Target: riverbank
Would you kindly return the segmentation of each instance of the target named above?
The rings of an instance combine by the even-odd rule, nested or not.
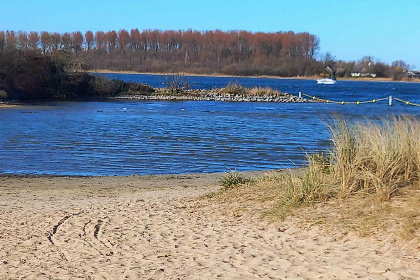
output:
[[[284,77],[263,75],[253,76],[248,76],[226,75],[214,73],[212,74],[201,74],[181,72],[183,76],[204,77],[218,77],[233,78],[237,77],[240,78],[258,78],[281,79],[286,79],[309,80],[315,80],[323,78],[319,76],[304,76]],[[373,81],[380,82],[420,82],[420,79],[408,78],[404,78],[400,81],[395,81],[391,78],[371,77],[345,77],[341,78],[338,78],[338,80],[347,81],[362,81],[369,82]],[[102,69],[97,69],[93,70],[90,70],[89,73],[117,74],[150,75],[174,75],[180,73],[152,73],[148,72],[144,73],[143,72],[127,71],[117,71]]]
[[[21,104],[17,104],[14,102],[9,103],[7,102],[0,102],[0,108],[13,108],[21,106]]]
[[[230,193],[226,192],[221,195],[213,195],[220,187],[219,182],[223,173],[113,177],[26,177],[12,176],[0,177],[0,249],[0,278],[73,279],[99,278],[122,279],[208,279],[217,277],[223,279],[283,279],[287,278],[318,279],[418,279],[419,263],[415,256],[396,244],[334,232],[327,233],[315,225],[306,230],[303,221],[295,218],[270,224],[260,218],[261,201],[249,200],[249,196],[243,196],[234,202]],[[244,173],[242,176],[261,177],[265,172]]]

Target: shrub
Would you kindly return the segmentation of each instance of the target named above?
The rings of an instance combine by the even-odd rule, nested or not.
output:
[[[123,92],[135,91],[148,92],[154,91],[150,86],[134,83],[126,83],[122,81],[108,79],[90,75],[85,72],[79,72],[70,67],[73,63],[69,61],[70,57],[64,54],[60,56],[56,55],[51,57],[43,54],[37,51],[27,51],[11,50],[13,51],[0,52],[0,91],[6,92],[6,94],[2,94],[3,98],[18,100],[56,100],[104,98],[117,95]],[[79,66],[83,63],[77,62]]]
[[[179,74],[175,74],[177,75],[169,75],[165,76],[165,80],[164,83],[168,89],[171,93],[180,93],[185,91],[191,88],[191,84],[188,80],[188,78]]]

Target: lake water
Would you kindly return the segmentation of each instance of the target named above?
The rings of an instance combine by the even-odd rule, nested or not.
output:
[[[43,106],[0,109],[0,174],[96,175],[112,175],[223,172],[232,170],[243,171],[295,167],[305,164],[305,154],[328,149],[330,135],[325,123],[330,121],[336,113],[349,120],[381,119],[394,115],[411,115],[420,118],[420,107],[410,106],[397,102],[391,108],[386,101],[359,105],[312,103],[247,103],[200,101],[167,102],[159,101],[71,102],[50,103]],[[420,104],[420,83],[370,82],[351,82],[341,81],[334,86],[318,85],[312,80],[298,80],[243,78],[188,77],[194,88],[207,89],[224,86],[231,81],[247,86],[267,86],[297,95],[298,91],[330,100],[359,101],[382,98],[389,95]],[[138,75],[106,74],[112,78],[146,83],[161,88],[164,77],[153,75]]]

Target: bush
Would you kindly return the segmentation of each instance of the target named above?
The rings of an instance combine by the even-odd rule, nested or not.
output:
[[[394,81],[398,81],[402,80],[402,79],[404,75],[404,73],[403,68],[398,66],[399,67],[395,67],[392,72],[392,77]]]
[[[149,93],[154,91],[150,86],[134,83],[126,83],[122,81],[108,79],[90,75],[85,72],[75,72],[68,66],[73,64],[68,56],[52,56],[56,58],[44,55],[38,51],[25,51],[14,50],[10,51],[0,52],[0,91],[6,92],[7,99],[18,100],[59,100],[82,99],[91,99],[104,98],[117,95],[124,92],[137,91]],[[79,66],[83,63],[77,62]]]
[[[175,74],[177,75],[169,75],[165,76],[165,80],[164,83],[171,93],[180,93],[185,91],[191,88],[191,83],[189,83],[188,78],[179,74]]]
[[[34,51],[6,51],[0,53],[0,71],[2,74],[0,84],[2,90],[6,91],[10,99],[39,99],[59,97],[64,92],[60,86],[63,80],[66,80],[66,75],[63,68],[47,56],[43,56],[40,52]]]

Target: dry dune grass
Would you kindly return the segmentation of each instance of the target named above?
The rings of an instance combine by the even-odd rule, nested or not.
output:
[[[257,96],[279,96],[286,95],[277,90],[273,90],[272,88],[268,87],[258,87],[248,88],[244,86],[242,86],[236,83],[229,83],[227,86],[221,89],[220,90],[221,93],[232,94],[244,95]]]
[[[282,220],[290,216],[298,217],[306,225],[320,225],[328,230],[339,230],[345,233],[354,232],[362,236],[370,235],[393,240],[405,240],[415,244],[413,248],[420,250],[420,121],[404,117],[384,120],[379,123],[367,122],[350,125],[340,119],[330,126],[332,134],[333,147],[328,154],[308,155],[308,167],[301,169],[269,173],[258,181],[241,183],[229,188],[225,188],[208,198],[229,205],[233,214],[240,215],[250,212],[257,212],[271,220]]]

